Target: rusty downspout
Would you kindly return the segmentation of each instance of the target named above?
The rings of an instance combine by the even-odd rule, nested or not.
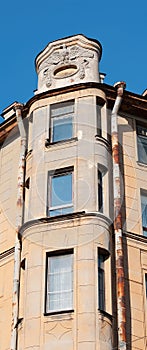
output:
[[[112,112],[111,119],[111,134],[112,148],[113,170],[113,179],[114,201],[114,223],[115,245],[116,268],[117,298],[117,307],[118,329],[118,350],[126,350],[126,316],[125,293],[124,267],[123,243],[122,238],[122,225],[121,202],[120,177],[119,151],[118,134],[117,114],[119,110],[121,104],[124,88],[125,90],[126,84],[123,82],[119,82],[114,85],[117,90],[117,95]]]
[[[16,221],[16,233],[15,240],[14,263],[14,269],[13,284],[12,307],[12,318],[11,341],[11,350],[16,350],[17,348],[17,330],[19,311],[19,295],[20,273],[21,251],[21,243],[19,235],[19,230],[22,225],[23,215],[23,199],[24,181],[25,165],[26,143],[26,133],[23,122],[22,117],[22,113],[23,105],[19,103],[17,103],[14,107],[15,112],[21,139],[21,144],[19,164],[18,175],[18,181],[17,198]]]

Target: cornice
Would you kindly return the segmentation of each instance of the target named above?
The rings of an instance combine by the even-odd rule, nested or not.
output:
[[[29,112],[30,108],[35,102],[45,98],[64,94],[70,92],[75,92],[79,90],[84,90],[92,88],[101,90],[105,93],[107,102],[107,108],[111,110],[114,104],[116,96],[116,91],[114,87],[103,83],[89,82],[81,83],[70,86],[54,89],[40,93],[35,95],[27,101],[23,108],[22,114],[24,119]],[[125,90],[121,106],[120,111],[121,112],[132,115],[133,118],[135,116],[147,119],[147,96],[139,95]],[[12,129],[16,124],[16,116],[14,115],[8,119],[0,125],[0,142],[2,142],[7,135]]]
[[[89,212],[81,211],[83,212],[68,213],[70,214],[61,215],[53,217],[49,217],[39,218],[28,221],[22,225],[19,232],[21,237],[22,235],[23,237],[24,232],[28,229],[34,226],[42,225],[47,224],[54,223],[63,222],[71,220],[75,220],[81,218],[95,218],[99,219],[104,222],[110,227],[112,226],[112,222],[110,218],[99,212]]]
[[[123,234],[124,237],[129,238],[138,242],[141,242],[147,244],[147,237],[143,236],[139,234],[134,233],[132,232],[124,231]]]

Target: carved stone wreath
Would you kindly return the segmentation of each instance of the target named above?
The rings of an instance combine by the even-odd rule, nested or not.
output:
[[[66,47],[65,44],[58,50],[57,50],[50,54],[50,55],[40,66],[40,67],[39,71],[43,70],[42,79],[44,83],[45,80],[46,87],[50,87],[52,83],[52,78],[65,78],[72,75],[77,73],[78,72],[80,80],[81,78],[82,80],[85,76],[85,69],[88,67],[89,63],[89,59],[92,59],[94,56],[93,52],[90,51],[92,50],[85,49],[76,45],[70,47]]]

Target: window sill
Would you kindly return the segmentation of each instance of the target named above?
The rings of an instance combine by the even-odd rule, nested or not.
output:
[[[139,161],[137,161],[137,164],[142,167],[147,168],[147,163],[143,163]]]
[[[71,143],[79,140],[78,139],[77,137],[72,137],[74,138],[59,141],[55,142],[50,142],[50,140],[48,139],[45,140],[45,147],[48,148],[53,147],[51,146],[61,145],[65,143]]]
[[[45,317],[48,316],[58,315],[56,316],[60,315],[58,316],[62,315],[69,314],[74,312],[74,309],[69,309],[71,310],[66,310],[54,311],[48,312],[46,313],[45,311],[44,315]]]

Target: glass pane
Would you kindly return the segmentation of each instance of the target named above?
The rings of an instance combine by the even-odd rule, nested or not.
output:
[[[96,105],[97,119],[97,134],[98,136],[102,136],[101,123],[101,107],[98,105]]]
[[[142,194],[141,197],[141,202],[142,218],[142,222],[143,232],[144,236],[147,236],[147,195]]]
[[[68,101],[70,102],[64,102],[59,104],[59,103],[52,106],[51,109],[51,116],[57,116],[64,115],[69,113],[73,113],[74,111],[74,102]]]
[[[103,212],[103,184],[102,180],[103,182],[102,176],[102,172],[98,170],[98,210],[101,212]]]
[[[102,269],[104,269],[104,255],[100,254],[98,256],[98,267]]]
[[[104,270],[103,270],[99,268],[98,271],[98,285],[99,301],[99,308],[100,310],[104,310],[105,308],[105,297],[104,282]]]
[[[72,309],[72,304],[73,306],[72,299],[73,299],[72,294],[72,293],[67,292],[69,293],[64,293],[49,295],[49,310],[52,311],[68,310]]]
[[[143,163],[147,164],[147,138],[146,138],[139,136],[138,137],[138,160],[142,163]]]
[[[54,310],[59,310],[70,309],[72,308],[73,292],[73,255],[71,254],[67,254],[69,255],[65,255],[49,257],[48,264],[48,273],[47,294],[48,292],[47,299],[47,304],[49,308],[49,310],[47,311]]]
[[[51,207],[54,207],[63,206],[66,204],[72,203],[72,175],[71,173],[69,174],[61,175],[53,177],[52,178],[51,198]]]
[[[50,273],[57,273],[65,271],[71,271],[71,267],[72,255],[70,254],[66,255],[61,255],[53,257],[50,257],[49,259],[50,263],[49,268]]]
[[[104,255],[99,253],[98,256],[98,295],[99,309],[101,310],[105,310],[105,277],[104,266],[104,262],[105,258]]]
[[[61,117],[53,118],[53,124],[52,129],[53,127],[52,134],[52,142],[57,142],[63,140],[69,139],[72,138],[72,116],[68,116],[66,117]]]
[[[138,135],[147,136],[147,128],[144,126],[138,125],[137,128],[137,133]]]

